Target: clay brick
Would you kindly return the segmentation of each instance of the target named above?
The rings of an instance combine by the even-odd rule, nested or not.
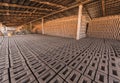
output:
[[[106,74],[108,74],[108,66],[107,66],[103,64],[99,64],[98,69],[98,71],[102,72]]]
[[[58,76],[56,76],[52,79],[51,80],[49,83],[63,83],[64,81],[61,77],[57,75]]]
[[[95,80],[97,83],[108,83],[108,76],[105,74],[101,72],[97,71],[96,75]]]
[[[81,75],[80,73],[74,70],[73,70],[69,76],[67,77],[66,81],[69,83],[77,83]]]
[[[32,74],[28,74],[30,75],[27,75],[19,79],[13,78],[11,78],[11,82],[14,83],[24,83],[28,82],[37,83],[37,81],[35,81],[35,79],[33,75]]]
[[[88,78],[87,77],[82,75],[79,81],[77,82],[80,83],[92,83],[92,80]]]
[[[51,70],[45,73],[40,77],[38,78],[39,82],[43,83],[47,83],[48,82],[55,76],[55,72],[54,72]]]
[[[109,69],[109,75],[118,79],[120,79],[120,70],[113,67],[112,67],[110,68]]]
[[[60,62],[61,63],[59,63],[52,69],[57,73],[62,69],[64,68],[65,64],[64,64]]]
[[[87,67],[85,64],[79,64],[77,68],[75,69],[82,74],[84,73]]]
[[[90,67],[88,67],[87,70],[86,70],[84,75],[91,79],[92,80],[93,80],[95,76],[96,70],[95,70]]]
[[[58,73],[63,79],[67,79],[65,78],[71,73],[72,69],[70,67],[66,66]]]
[[[40,77],[42,75],[46,72],[48,72],[50,68],[46,66],[43,67],[38,69],[37,68],[36,72],[33,73],[37,76],[35,77]]]
[[[120,83],[120,80],[113,77],[109,76],[109,83]]]

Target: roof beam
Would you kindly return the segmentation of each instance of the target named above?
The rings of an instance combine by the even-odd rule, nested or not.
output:
[[[106,15],[105,10],[105,0],[101,0],[102,4],[102,8],[103,16],[105,16]]]
[[[92,20],[92,18],[87,8],[84,6],[84,8],[88,15],[91,20]]]
[[[14,10],[8,10],[0,9],[0,12],[9,12],[22,13],[28,13],[28,14],[32,12],[28,11],[24,11]],[[48,13],[38,12],[34,12],[32,13],[41,14],[46,14]]]
[[[0,2],[0,6],[15,7],[22,8],[34,9],[39,10],[40,10],[53,11],[54,11],[54,10],[46,8],[40,8],[28,6],[21,5],[17,4],[13,4]]]
[[[16,14],[16,16],[4,16],[7,18],[15,18],[16,19],[25,18],[29,17],[30,18],[39,17],[37,16],[19,16],[19,18]]]
[[[42,17],[32,21],[31,22],[37,21],[37,20],[50,16],[61,12],[66,11],[68,10],[79,6],[79,4],[82,4],[83,5],[88,3],[92,1],[93,0],[86,0],[86,1],[76,4],[67,8],[62,9],[58,11],[54,12]],[[30,22],[29,22],[29,23],[30,23]]]
[[[62,5],[57,4],[45,1],[35,0],[29,0],[35,2],[42,4],[45,4],[51,6],[53,6],[61,8],[68,8]]]
[[[35,16],[42,16],[40,15],[35,15],[23,14],[8,14],[10,15],[6,14],[0,14],[0,16],[19,16],[17,17],[22,16],[32,16],[30,17]]]

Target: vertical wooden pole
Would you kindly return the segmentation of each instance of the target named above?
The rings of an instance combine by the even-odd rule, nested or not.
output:
[[[82,18],[82,11],[83,5],[81,4],[79,5],[78,16],[78,20],[77,31],[76,40],[79,40],[80,38],[80,31]]]
[[[102,0],[102,8],[103,16],[105,16],[105,0]]]
[[[30,21],[30,31],[32,31],[32,23]]]
[[[44,18],[42,18],[42,34],[46,34],[44,32]]]

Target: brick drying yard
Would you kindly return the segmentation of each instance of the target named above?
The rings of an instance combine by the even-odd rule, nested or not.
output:
[[[25,36],[20,36],[4,37],[0,37],[0,83],[120,83],[120,41],[104,39],[92,38],[85,38],[78,40],[65,38],[48,36],[38,35],[23,35]]]

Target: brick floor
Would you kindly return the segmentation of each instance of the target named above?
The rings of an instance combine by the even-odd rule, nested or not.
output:
[[[1,48],[0,55],[0,83],[120,83],[120,41],[104,39],[90,38],[84,38],[79,40],[79,41],[72,39],[58,37],[46,36],[39,35],[33,34],[35,35],[14,36],[10,37],[0,37],[0,50]]]

